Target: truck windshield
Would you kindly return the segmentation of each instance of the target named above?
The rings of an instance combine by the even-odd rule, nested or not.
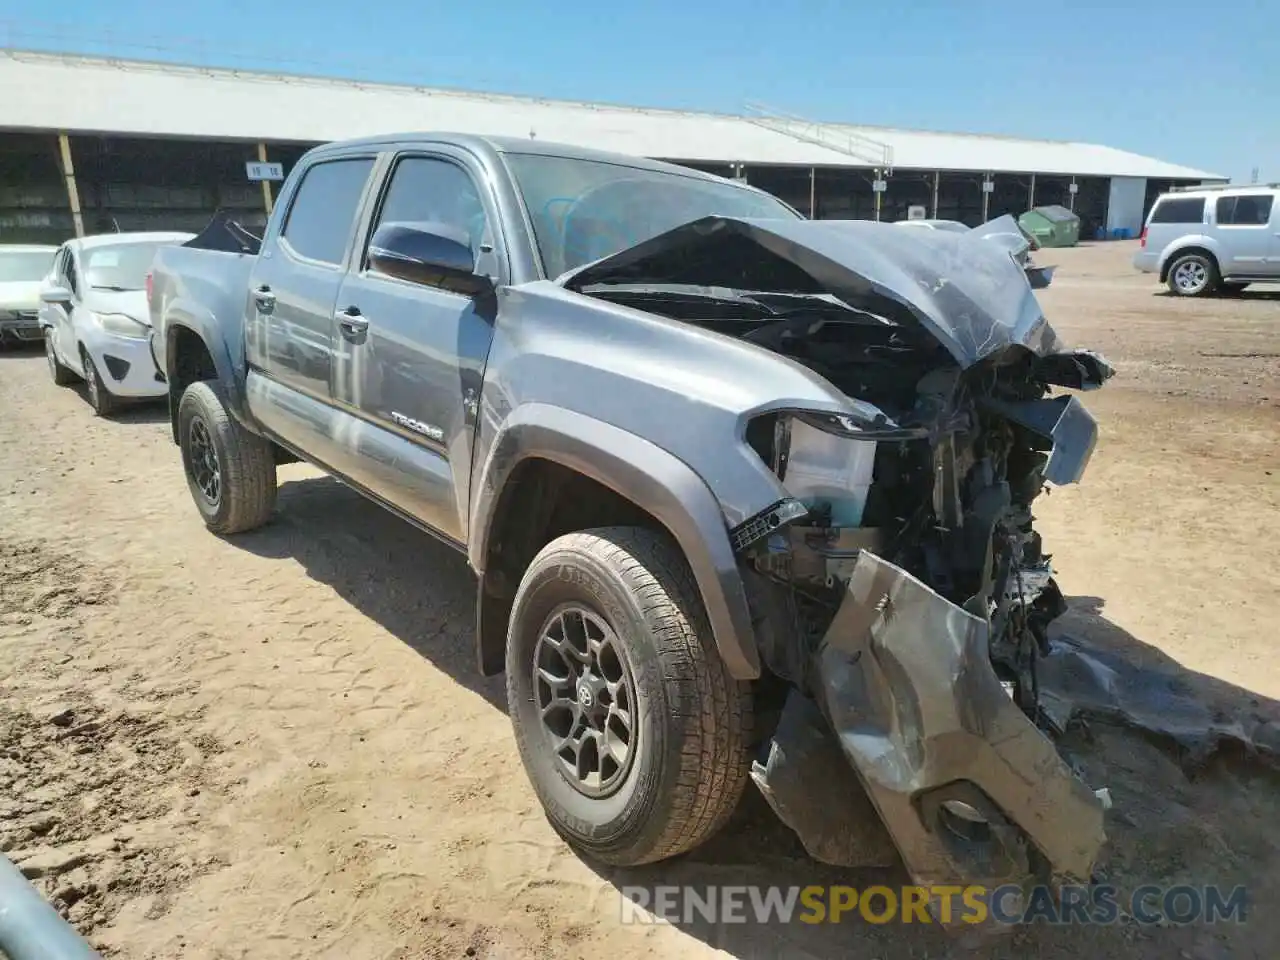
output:
[[[39,281],[49,272],[53,261],[53,251],[0,251],[0,282],[10,282]]]
[[[581,265],[606,257],[684,224],[712,215],[772,219],[799,219],[799,215],[776,198],[728,183],[602,161],[531,154],[509,154],[505,156],[529,213],[545,274],[552,278]]]
[[[84,273],[88,284],[93,288],[117,291],[131,291],[144,289],[145,278],[151,267],[156,251],[162,246],[166,245],[167,241],[136,241],[89,249],[82,254]]]

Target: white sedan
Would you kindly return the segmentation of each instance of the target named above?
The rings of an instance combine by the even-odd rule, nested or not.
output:
[[[84,379],[93,409],[100,415],[108,415],[118,407],[121,399],[151,399],[166,396],[167,388],[156,369],[149,346],[150,323],[145,284],[156,250],[163,245],[184,243],[195,234],[172,232],[110,234],[69,240],[59,248],[41,290],[40,322],[45,331],[46,355],[54,382],[61,385]]]

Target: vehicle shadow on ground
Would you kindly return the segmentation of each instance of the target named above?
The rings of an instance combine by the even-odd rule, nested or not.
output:
[[[1100,717],[1073,724],[1063,744],[1093,787],[1107,786],[1115,804],[1107,816],[1106,878],[1126,890],[1142,883],[1248,885],[1250,903],[1266,904],[1280,891],[1280,844],[1271,827],[1280,820],[1280,776],[1228,746],[1203,757],[1189,758],[1178,746]],[[281,484],[277,518],[268,527],[233,542],[258,555],[291,559],[450,677],[505,712],[502,678],[481,679],[475,665],[473,624],[474,580],[461,555],[330,479],[287,480]],[[1126,924],[1084,927],[1036,926],[998,935],[989,942],[963,945],[935,925],[868,922],[855,910],[836,923],[713,923],[697,912],[675,918],[673,925],[701,942],[739,958],[860,957],[896,960],[965,956],[988,960],[1013,956],[1075,960],[1079,957],[1204,958],[1271,954],[1267,947],[1280,930],[1280,920],[1254,914],[1248,923],[1154,927]],[[731,821],[719,835],[685,857],[641,868],[619,869],[583,861],[627,902],[643,906],[656,887],[692,886],[704,895],[708,887],[886,886],[896,890],[909,881],[901,865],[851,871],[815,863],[754,788],[749,786]],[[1100,597],[1076,597],[1058,632],[1125,659],[1209,707],[1214,716],[1280,723],[1280,703],[1186,668],[1106,618]]]
[[[1269,287],[1250,288],[1232,295],[1219,295],[1208,298],[1215,300],[1224,300],[1240,302],[1259,301],[1273,301],[1280,300],[1280,287],[1273,286]],[[1166,288],[1155,292],[1154,296],[1172,299],[1185,299]]]
[[[283,467],[276,517],[262,530],[234,538],[235,545],[261,556],[292,559],[301,564],[311,578],[326,585],[354,607],[463,686],[483,696],[494,708],[505,712],[505,689],[501,678],[486,679],[479,674],[474,646],[475,580],[461,554],[336,481],[326,477],[288,480],[289,466]]]

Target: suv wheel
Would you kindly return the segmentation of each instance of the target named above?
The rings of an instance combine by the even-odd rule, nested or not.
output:
[[[223,535],[248,531],[265,524],[273,511],[277,492],[276,466],[270,441],[248,431],[229,415],[220,388],[212,381],[188,385],[181,398],[178,413],[179,440],[183,463],[190,491],[206,525],[212,532]]]
[[[543,547],[525,572],[516,596],[509,625],[506,666],[508,705],[524,767],[553,826],[573,845],[605,864],[628,866],[661,860],[692,849],[718,831],[735,808],[747,780],[752,704],[749,685],[733,681],[714,646],[701,600],[683,556],[667,537],[640,528],[613,527],[568,534]]]
[[[1217,265],[1209,255],[1198,253],[1189,253],[1178,256],[1170,266],[1167,278],[1167,284],[1170,291],[1178,296],[1196,297],[1209,295],[1215,291],[1219,282]]]

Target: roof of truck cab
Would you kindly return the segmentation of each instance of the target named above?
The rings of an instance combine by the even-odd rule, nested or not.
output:
[[[195,234],[187,232],[165,231],[161,232],[128,232],[92,235],[76,239],[69,242],[84,250],[138,242],[152,242],[185,241],[193,238]]]
[[[345,152],[354,149],[412,144],[451,144],[483,152],[488,151],[501,154],[526,154],[615,163],[637,168],[657,170],[712,180],[724,180],[725,178],[684,166],[624,153],[598,150],[582,146],[532,138],[505,137],[440,131],[418,131],[363,137],[328,143],[313,148],[311,153]]]

